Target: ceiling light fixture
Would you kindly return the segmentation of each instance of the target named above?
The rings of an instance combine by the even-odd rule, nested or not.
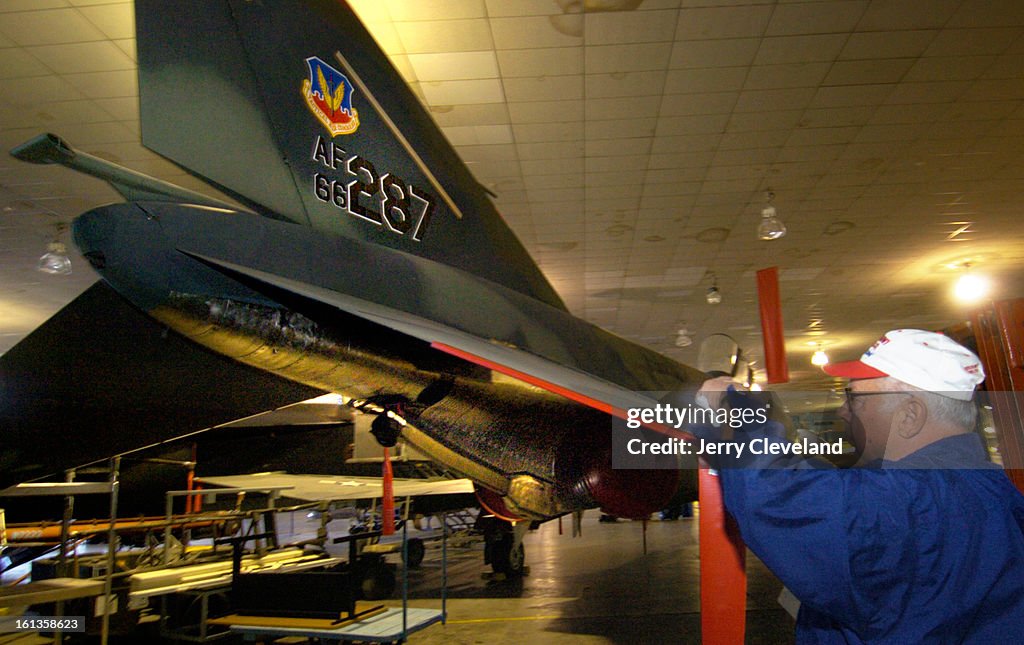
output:
[[[816,366],[821,367],[829,363],[829,358],[825,351],[819,345],[817,350],[813,354],[811,358],[812,365]]]
[[[46,245],[47,250],[39,259],[37,266],[37,271],[55,275],[67,275],[72,273],[71,261],[67,253],[66,246],[58,239],[67,226],[62,222],[58,222],[55,227],[56,229],[54,239]]]
[[[959,301],[965,303],[974,303],[979,301],[987,296],[990,288],[989,280],[986,277],[970,272],[971,265],[968,263],[964,263],[964,272],[957,281],[954,286],[954,297]]]
[[[686,327],[680,327],[677,332],[677,336],[674,342],[675,346],[682,348],[690,346],[693,342],[693,339],[689,331]]]
[[[712,285],[707,289],[705,297],[706,301],[709,305],[716,305],[721,303],[722,299],[721,293],[717,287],[717,278],[715,274],[711,272],[712,281]]]
[[[769,241],[778,239],[786,235],[787,229],[784,223],[778,218],[776,209],[772,203],[775,194],[769,190],[766,194],[767,205],[761,211],[762,218],[758,228],[758,238],[761,240]]]

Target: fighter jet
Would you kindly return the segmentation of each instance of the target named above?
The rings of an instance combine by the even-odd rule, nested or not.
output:
[[[602,330],[572,315],[500,216],[491,196],[475,179],[351,10],[342,2],[139,1],[136,6],[142,142],[231,197],[220,201],[78,152],[57,135],[42,135],[11,151],[17,158],[38,163],[60,163],[107,179],[128,201],[90,210],[73,221],[73,240],[109,287],[155,321],[207,349],[295,384],[337,394],[380,415],[380,436],[397,434],[439,463],[477,483],[482,503],[503,518],[541,520],[594,506],[621,517],[642,517],[662,507],[678,489],[679,474],[673,467],[648,471],[611,468],[611,419],[628,408],[654,405],[653,393],[696,388],[704,374]],[[103,450],[126,450],[169,438],[169,430],[153,425],[146,434],[105,441]],[[81,446],[60,467],[104,456]]]

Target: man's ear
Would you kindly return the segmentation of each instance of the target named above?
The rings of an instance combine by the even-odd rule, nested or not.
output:
[[[919,434],[927,422],[928,414],[927,406],[919,398],[912,396],[902,404],[897,412],[896,421],[896,432],[901,438],[909,440]]]

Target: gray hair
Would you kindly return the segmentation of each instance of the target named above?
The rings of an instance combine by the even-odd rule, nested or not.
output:
[[[912,392],[921,396],[926,402],[929,412],[938,420],[955,426],[967,432],[974,431],[977,421],[978,411],[973,401],[966,401],[957,399],[934,392],[921,389],[891,377],[886,377],[884,387],[879,391]]]

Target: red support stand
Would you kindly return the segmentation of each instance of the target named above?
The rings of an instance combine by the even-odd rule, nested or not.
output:
[[[747,579],[745,569],[746,548],[739,534],[738,526],[725,510],[718,476],[705,467],[699,469],[699,522],[702,642],[706,645],[743,645],[745,632]]]
[[[768,384],[785,383],[789,381],[788,367],[786,357],[784,334],[777,267],[771,267],[757,271],[757,286],[767,379]]]
[[[382,474],[382,535],[391,535],[395,533],[394,510],[393,475],[391,462],[388,448],[384,447],[383,451]]]

